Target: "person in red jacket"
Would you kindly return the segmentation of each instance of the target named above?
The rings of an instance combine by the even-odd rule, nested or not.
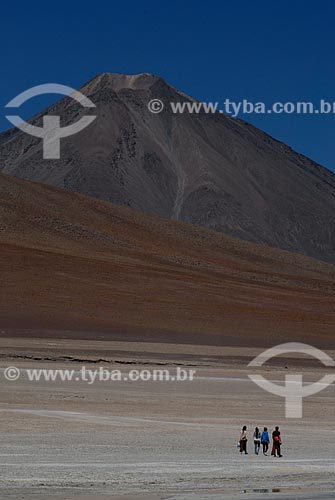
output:
[[[281,438],[281,434],[277,425],[275,428],[275,429],[272,434],[273,444],[271,455],[276,457],[282,457],[281,450],[281,443],[282,445]]]

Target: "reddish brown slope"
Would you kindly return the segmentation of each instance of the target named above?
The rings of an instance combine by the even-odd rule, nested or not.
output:
[[[0,175],[0,268],[1,272],[0,315],[3,335],[25,332],[32,335],[38,330],[44,335],[90,336],[102,338],[189,342],[209,344],[252,343],[273,343],[274,338],[281,340],[303,339],[320,343],[331,341],[335,328],[335,270],[333,266],[300,256],[230,238],[208,230],[147,215],[80,195],[50,187]]]

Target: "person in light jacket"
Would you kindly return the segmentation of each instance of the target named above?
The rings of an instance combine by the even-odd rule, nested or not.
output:
[[[261,433],[258,427],[256,427],[253,435],[254,441],[254,451],[257,456],[259,453],[261,442]]]
[[[240,444],[240,453],[242,456],[243,452],[248,455],[247,448],[247,440],[248,442],[247,435],[247,426],[243,426],[242,430],[241,430],[239,442]]]

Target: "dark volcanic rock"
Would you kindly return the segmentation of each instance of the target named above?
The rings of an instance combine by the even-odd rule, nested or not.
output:
[[[329,171],[250,125],[221,114],[185,114],[174,115],[169,107],[169,101],[193,100],[169,85],[160,78],[149,74],[129,76],[105,73],[93,79],[80,89],[96,104],[96,109],[90,111],[98,117],[89,127],[76,135],[61,140],[61,160],[42,160],[42,141],[17,131],[8,131],[0,135],[0,168],[3,172],[27,179],[43,182],[151,213],[208,227],[224,233],[331,261],[335,261],[335,175]],[[60,114],[63,125],[72,123],[88,112],[69,98],[65,98],[31,120],[37,124],[46,113]],[[161,114],[151,114],[146,105],[153,98],[164,100],[165,108]]]

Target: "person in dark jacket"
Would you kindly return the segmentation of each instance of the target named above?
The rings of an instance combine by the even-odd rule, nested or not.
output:
[[[282,445],[281,438],[281,434],[277,425],[275,428],[275,429],[272,434],[273,444],[271,455],[275,457],[282,457],[281,450],[281,443]]]
[[[261,436],[261,442],[263,449],[263,454],[267,456],[267,454],[269,447],[270,440],[268,430],[267,426],[266,428],[265,426]]]

